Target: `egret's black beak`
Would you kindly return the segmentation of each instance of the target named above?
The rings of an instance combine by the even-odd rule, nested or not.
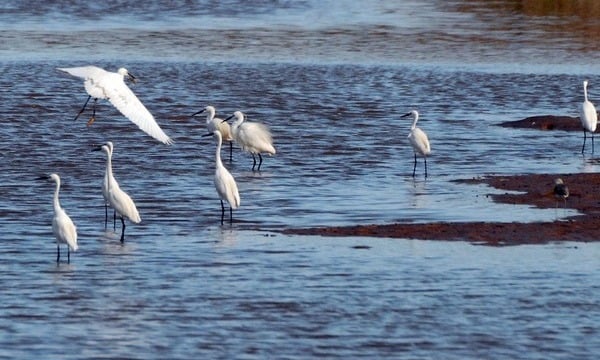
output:
[[[47,180],[51,177],[48,175],[45,175],[37,177],[36,176],[35,180]]]
[[[234,117],[234,115],[230,115],[230,116],[223,120],[222,123],[225,122],[226,122]]]
[[[191,115],[191,117],[192,117],[199,114],[204,112],[206,109],[203,109]]]
[[[202,137],[206,137],[213,136],[213,134],[212,133],[208,133],[203,135],[202,136]]]
[[[401,116],[402,117],[407,117],[413,114],[409,112],[410,113],[407,113]]]
[[[128,78],[131,82],[135,84],[137,81],[136,77],[130,73],[128,71],[127,77],[128,75]]]
[[[101,151],[102,149],[102,145],[96,145],[90,150],[93,151]]]

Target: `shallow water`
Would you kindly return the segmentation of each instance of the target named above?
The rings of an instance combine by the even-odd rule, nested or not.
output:
[[[39,7],[8,1],[0,15],[0,115],[1,119],[0,206],[0,275],[5,289],[0,296],[0,357],[118,358],[266,358],[348,357],[395,358],[592,358],[599,349],[598,260],[600,249],[596,244],[557,244],[503,248],[479,247],[461,243],[356,238],[340,239],[279,235],[278,230],[293,227],[374,223],[448,221],[549,221],[575,213],[492,203],[487,195],[496,190],[452,181],[489,174],[598,172],[598,160],[580,154],[581,133],[531,131],[500,128],[497,123],[541,114],[576,115],[583,79],[590,79],[590,98],[596,98],[597,65],[582,56],[574,57],[574,48],[585,46],[579,32],[563,34],[549,49],[544,33],[549,21],[564,22],[564,18],[538,17],[509,12],[494,23],[482,5],[464,12],[456,2],[373,2],[367,7],[357,7],[356,2],[218,2],[196,2],[140,9],[114,0],[93,9],[50,2]],[[265,157],[261,173],[251,171],[252,158],[235,148],[232,162],[224,160],[239,185],[243,206],[234,213],[234,223],[220,226],[220,205],[213,186],[214,140],[204,137],[204,119],[188,116],[211,103],[222,117],[240,109],[252,120],[267,123],[274,134],[277,156]],[[91,63],[110,69],[126,66],[140,81],[132,88],[176,143],[169,148],[146,136],[106,102],[99,103],[96,123],[86,128],[87,113],[76,122],[72,120],[86,98],[81,82],[54,69]],[[136,202],[143,221],[138,225],[128,224],[125,245],[119,244],[119,228],[105,230],[101,183],[106,159],[91,146],[113,140],[115,177]],[[50,225],[53,185],[34,180],[39,174],[57,171],[62,177],[61,203],[78,226],[80,249],[69,264],[56,265]],[[412,178],[413,157],[406,138],[412,120],[398,117],[413,108],[421,110],[420,126],[430,135],[433,151],[426,180],[420,160],[416,179]],[[527,21],[518,37],[501,29],[510,21]],[[592,59],[598,50],[586,48]]]

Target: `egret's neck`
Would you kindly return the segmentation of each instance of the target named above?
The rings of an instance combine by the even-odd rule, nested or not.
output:
[[[588,101],[587,88],[587,84],[585,84],[584,87],[584,101],[586,102]]]
[[[411,126],[411,129],[415,129],[419,118],[419,116],[420,115],[416,114],[415,115],[413,122]]]
[[[217,136],[217,144],[215,158],[217,168],[218,167],[223,167],[220,154],[221,150],[222,142],[221,136]]]
[[[60,210],[61,209],[59,201],[59,200],[60,180],[56,180],[56,185],[54,195],[53,203],[54,211],[56,212]]]
[[[110,152],[107,152],[106,174],[106,175],[108,179],[111,179],[112,177],[112,163],[111,159],[112,157]],[[112,182],[108,181],[108,186],[110,190],[111,183]]]

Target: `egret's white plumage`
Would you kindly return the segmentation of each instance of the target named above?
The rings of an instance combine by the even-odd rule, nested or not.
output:
[[[169,145],[173,141],[166,135],[156,122],[153,116],[124,82],[124,78],[127,77],[133,80],[135,79],[125,68],[121,68],[116,72],[110,72],[95,66],[82,66],[84,67],[61,68],[57,69],[73,76],[84,79],[84,83],[85,89],[89,96],[86,102],[76,118],[83,112],[90,98],[94,98],[94,113],[89,123],[93,122],[95,117],[95,102],[99,99],[108,99],[120,112],[134,123],[143,131],[157,140]]]
[[[193,114],[192,117],[202,113],[207,112],[206,124],[207,128],[209,134],[213,134],[215,130],[219,130],[221,133],[223,141],[228,141],[230,145],[230,161],[232,157],[233,137],[231,132],[230,125],[221,118],[215,117],[216,111],[214,107],[209,105],[203,109]]]
[[[60,205],[59,198],[59,194],[61,183],[60,177],[54,173],[41,178],[46,179],[50,179],[54,181],[56,186],[55,188],[53,201],[54,215],[52,222],[52,228],[57,244],[57,263],[60,258],[60,244],[63,243],[68,245],[68,262],[70,262],[70,250],[77,251],[78,248],[76,227],[71,219]]]
[[[592,138],[592,154],[594,151],[594,145],[593,134],[596,130],[597,124],[597,113],[594,105],[588,100],[588,96],[587,91],[588,81],[584,79],[583,84],[584,96],[584,100],[581,105],[580,112],[580,119],[582,123],[584,134],[584,141],[582,149],[582,153],[584,152],[586,139],[586,132],[590,131]]]
[[[94,150],[102,150],[107,156],[106,172],[107,186],[107,200],[109,204],[116,212],[120,216],[122,224],[121,242],[125,241],[124,240],[125,224],[124,220],[127,219],[136,224],[142,222],[135,204],[129,195],[122,190],[120,188],[112,172],[112,152],[108,145],[102,145]]]
[[[408,113],[401,116],[403,117],[414,116],[413,122],[411,126],[411,130],[408,136],[409,140],[414,152],[414,157],[413,178],[415,174],[417,162],[417,154],[424,158],[425,168],[425,177],[427,177],[427,157],[431,152],[430,144],[426,133],[422,130],[416,126],[419,118],[419,114],[417,110],[413,110]]]
[[[231,126],[231,130],[234,139],[244,151],[250,152],[253,156],[254,163],[252,169],[253,171],[256,165],[255,154],[258,154],[260,161],[258,167],[259,172],[262,162],[262,158],[261,154],[275,155],[276,151],[273,145],[272,135],[268,127],[261,123],[245,121],[246,116],[240,111],[236,111],[233,115],[227,118],[226,121],[233,117],[237,118]]]
[[[230,208],[230,221],[232,221],[232,210],[237,209],[240,205],[240,197],[235,179],[231,174],[224,166],[221,160],[220,152],[222,144],[222,136],[219,130],[215,130],[213,133],[217,143],[215,158],[215,173],[214,182],[216,190],[221,200],[222,214],[221,223],[223,223],[225,209],[223,201],[228,201]]]
[[[107,166],[103,180],[102,190],[102,194],[105,201],[105,228],[106,228],[108,216],[108,207],[110,206],[109,201],[109,181],[111,181],[118,186],[118,185],[111,171],[110,178],[109,177],[108,160],[107,162]],[[109,141],[106,143],[112,158],[113,147],[113,143]],[[113,225],[115,226],[114,222],[116,217],[116,211],[114,211],[113,221]]]

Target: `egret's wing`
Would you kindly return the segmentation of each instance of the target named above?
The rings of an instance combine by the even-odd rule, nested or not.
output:
[[[56,68],[59,70],[67,73],[73,76],[81,78],[85,80],[90,79],[100,78],[102,76],[107,73],[104,69],[94,66],[85,66],[81,67],[61,68]]]
[[[581,107],[580,118],[585,129],[592,132],[595,132],[597,124],[597,114],[596,110],[594,106],[591,102],[587,101],[588,102],[583,102]]]
[[[166,135],[156,122],[152,115],[136,96],[119,77],[112,77],[102,84],[109,101],[125,116],[138,126],[140,129],[159,141],[166,144],[172,144],[172,140]]]
[[[78,249],[77,240],[77,236],[76,227],[68,215],[63,211],[55,216],[53,225],[55,234],[60,241],[64,242],[75,251]]]

